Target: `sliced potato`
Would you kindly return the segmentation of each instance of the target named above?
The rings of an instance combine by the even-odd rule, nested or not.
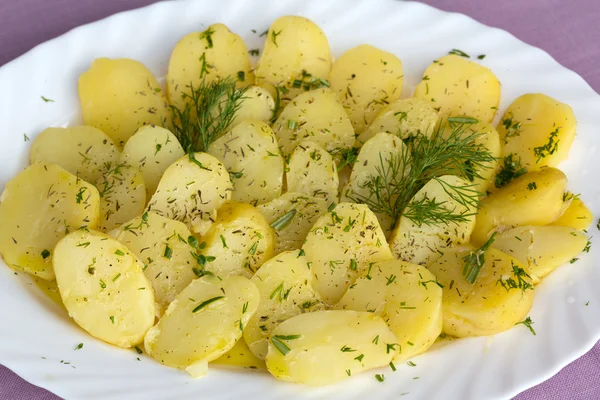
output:
[[[121,162],[136,168],[142,173],[146,188],[148,198],[150,198],[154,193],[163,174],[168,167],[184,155],[184,151],[176,137],[167,129],[158,126],[148,125],[140,128],[126,143],[121,156]]]
[[[206,264],[206,269],[218,276],[223,277],[235,275],[240,275],[250,278],[258,268],[273,255],[275,242],[272,230],[261,213],[252,205],[243,203],[229,202],[218,209],[217,218],[211,228],[202,239],[203,243],[202,254],[206,256],[208,260],[213,260]]]
[[[333,64],[329,78],[332,90],[336,93],[339,100],[347,111],[355,131],[359,134],[369,126],[386,105],[398,100],[402,92],[403,78],[402,62],[393,54],[366,44],[362,44],[347,51],[338,58]]]
[[[327,211],[329,204],[326,200],[298,193],[288,192],[278,198],[257,207],[268,223],[275,227],[275,247],[274,254],[278,254],[284,251],[292,250],[301,248],[307,235],[318,218]]]
[[[475,118],[484,123],[491,123],[497,111],[500,99],[500,83],[495,75],[489,69],[458,55],[448,55],[435,61],[425,70],[422,80],[416,87],[414,96],[428,100],[440,114],[440,117],[461,116],[467,116]]]
[[[243,337],[253,354],[260,359],[264,359],[267,354],[269,339],[272,330],[276,328],[278,324],[292,317],[302,313],[323,309],[323,304],[319,296],[311,287],[312,275],[306,258],[300,251],[296,250],[281,253],[265,263],[251,279],[256,285],[260,293],[260,300],[258,309],[249,321],[244,331]]]
[[[472,190],[466,180],[452,175],[447,175],[430,180],[413,198],[403,212],[390,239],[390,246],[395,256],[402,260],[421,265],[427,265],[441,256],[444,251],[469,242],[475,223],[475,217],[476,209],[474,205],[467,202],[455,191],[449,188],[455,187],[465,191]],[[422,201],[424,205],[434,201],[442,209],[451,211],[453,215],[462,216],[460,220],[453,221],[447,224],[421,222],[418,218],[418,214],[411,208],[413,204],[420,204]]]
[[[286,156],[292,153],[299,144],[304,141],[311,141],[319,145],[329,152],[351,148],[355,140],[353,128],[346,112],[338,101],[335,93],[328,89],[316,89],[299,95],[286,106],[273,125],[273,130],[276,135],[283,154]]]
[[[205,276],[190,283],[173,301],[157,324],[149,330],[144,340],[145,348],[149,355],[164,365],[184,369],[194,377],[204,376],[208,368],[208,362],[215,360],[231,349],[241,337],[244,326],[256,310],[259,300],[259,292],[255,285],[245,277],[233,276],[222,280],[211,276]]]
[[[442,290],[433,274],[424,267],[397,260],[392,260],[375,263],[365,276],[358,278],[355,284],[351,285],[335,308],[340,309],[359,311],[369,311],[381,316],[396,336],[401,349],[396,357],[395,361],[403,361],[424,352],[435,342],[442,330]]]
[[[491,335],[510,329],[517,323],[525,319],[533,302],[534,292],[531,279],[528,274],[527,266],[499,250],[490,247],[485,253],[483,266],[474,284],[468,283],[462,275],[465,264],[465,258],[470,255],[471,251],[447,252],[432,264],[428,268],[443,286],[443,332],[449,335],[458,337]]]
[[[509,106],[497,128],[503,145],[503,155],[514,154],[520,158],[522,165],[530,171],[536,170],[546,166],[556,166],[567,157],[576,132],[576,119],[571,107],[543,94],[536,93],[522,95]]]
[[[261,204],[269,201],[281,195],[284,170],[284,161],[279,150],[277,140],[272,130],[266,123],[255,120],[243,121],[216,141],[210,146],[209,153],[221,160],[229,172],[235,189],[232,195],[232,200],[254,204]]]
[[[575,258],[586,246],[588,239],[583,233],[573,228],[562,226],[525,226],[507,230],[496,236],[493,243],[494,247],[515,258],[523,264],[528,266],[532,276],[536,281],[544,277],[558,267]]]
[[[567,207],[560,217],[550,224],[554,226],[566,226],[581,230],[586,229],[592,224],[594,218],[592,213],[582,200],[576,196],[569,200],[570,201]]]
[[[104,234],[93,230],[78,230],[62,238],[56,246],[53,262],[58,287],[66,309],[76,323],[93,336],[109,343],[122,347],[130,347],[142,342],[146,333],[154,323],[154,297],[152,289],[137,258],[124,245]]]
[[[288,165],[288,170],[286,174],[287,187],[287,191],[301,193],[319,198],[323,198],[328,201],[336,200],[338,196],[339,179],[336,165],[332,156],[319,145],[313,142],[307,141],[299,144],[291,155]]]
[[[399,347],[394,334],[380,317],[372,313],[341,310],[320,311],[298,315],[283,322],[273,331],[265,361],[269,372],[279,379],[316,386],[328,384],[345,379],[352,375],[370,369],[388,365],[398,352]]]
[[[315,289],[327,303],[334,304],[338,302],[348,287],[360,276],[365,274],[370,264],[374,262],[392,259],[393,257],[382,230],[375,215],[364,204],[340,203],[317,220],[306,238],[303,248],[310,263],[314,278],[313,285]]]
[[[161,316],[166,308],[175,298],[195,277],[194,268],[200,269],[192,253],[194,249],[187,242],[191,234],[187,227],[183,223],[163,217],[153,212],[147,212],[133,219],[112,234],[144,263],[144,273],[151,284],[155,296],[157,316]]]
[[[54,279],[54,272],[52,266],[53,251],[56,244],[64,235],[81,227],[96,228],[99,222],[100,204],[98,192],[95,187],[54,164],[37,163],[28,167],[7,183],[0,197],[0,217],[3,227],[0,231],[0,253],[8,266],[48,280]]]
[[[481,201],[472,238],[473,243],[478,245],[483,244],[494,230],[519,226],[532,225],[546,225],[556,220],[562,211],[563,203],[562,199],[566,187],[567,179],[563,172],[557,169],[549,167],[541,170],[528,173],[516,179]]]
[[[194,32],[187,35],[178,42],[171,53],[166,80],[169,103],[183,110],[185,103],[184,94],[191,94],[190,85],[197,89],[203,80],[209,82],[217,79],[231,76],[237,80],[240,87],[246,86],[254,83],[254,75],[251,68],[247,47],[241,37],[231,31],[224,24],[212,24],[204,32]]]
[[[273,116],[275,105],[272,95],[264,88],[257,86],[250,86],[244,94],[244,99],[240,104],[240,108],[235,114],[235,116],[229,128],[232,129],[240,123],[249,120],[268,122]]]
[[[243,338],[240,338],[231,349],[221,356],[210,363],[214,364],[237,367],[254,370],[266,370],[266,366],[263,360],[258,358],[251,352]]]
[[[475,172],[481,176],[480,178],[474,176],[472,181],[473,189],[483,194],[493,187],[494,179],[500,168],[498,160],[500,160],[501,150],[499,134],[491,125],[480,122],[469,126],[467,129],[473,132],[481,134],[475,141],[476,144],[488,151],[495,160],[486,164],[486,168],[475,169]]]
[[[89,70],[80,75],[78,90],[84,124],[96,127],[111,137],[116,145],[122,148],[126,142],[141,126],[150,124],[161,125],[170,121],[170,111],[165,97],[156,79],[148,69],[140,62],[129,59],[119,59],[97,58],[92,64]]]
[[[72,174],[92,184],[102,177],[102,170],[105,163],[118,164],[120,154],[113,141],[108,135],[98,129],[91,126],[74,126],[65,128],[48,128],[41,132],[33,141],[30,156],[30,163],[36,163],[57,164]]]
[[[148,204],[147,211],[153,211],[168,218],[185,222],[192,231],[201,235],[206,233],[216,218],[216,210],[223,204],[230,199],[233,186],[226,169],[216,158],[206,153],[190,153],[175,162],[166,169],[153,196]]]

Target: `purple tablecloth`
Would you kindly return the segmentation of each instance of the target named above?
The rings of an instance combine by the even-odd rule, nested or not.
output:
[[[562,64],[580,74],[596,91],[600,93],[600,0],[424,0],[424,2],[442,9],[464,13],[486,24],[505,29],[519,38],[548,52]],[[20,55],[34,46],[79,25],[94,21],[117,12],[150,4],[153,0],[0,0],[0,66]],[[565,368],[552,379],[517,396],[515,400],[585,400],[600,399],[600,344],[597,344],[591,351]],[[0,400],[22,400],[26,399],[55,400],[59,398],[40,388],[30,385],[6,368],[0,365]]]

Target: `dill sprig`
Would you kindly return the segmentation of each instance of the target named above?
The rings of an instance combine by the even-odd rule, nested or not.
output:
[[[206,152],[212,143],[224,134],[234,118],[241,105],[247,88],[237,88],[235,80],[231,77],[217,79],[209,82],[203,79],[199,86],[195,88],[191,83],[188,87],[190,92],[183,92],[183,98],[186,104],[182,109],[172,105],[171,108],[173,124],[173,131],[186,153],[190,153],[199,151]]]
[[[468,283],[474,284],[475,283],[480,272],[484,265],[485,261],[485,254],[495,239],[497,232],[494,232],[488,240],[488,241],[475,251],[471,251],[470,254],[464,257],[465,265],[463,269],[462,273]]]

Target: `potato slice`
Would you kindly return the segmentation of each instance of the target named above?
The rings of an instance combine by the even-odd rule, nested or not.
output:
[[[266,371],[266,366],[263,360],[258,358],[251,352],[243,338],[240,338],[230,350],[218,358],[211,362],[213,364],[229,366],[254,370]]]
[[[583,230],[588,228],[592,223],[594,218],[592,213],[582,200],[578,197],[573,197],[570,201],[567,207],[560,217],[550,224],[554,226],[565,226]]]
[[[136,168],[142,173],[146,187],[147,197],[150,198],[154,193],[162,176],[167,168],[185,154],[175,135],[167,129],[160,127],[151,125],[147,125],[140,128],[126,143],[121,156],[121,162]]]
[[[495,75],[489,69],[458,55],[448,55],[435,61],[425,70],[422,80],[415,89],[414,96],[428,100],[440,114],[440,117],[461,116],[467,116],[475,118],[484,123],[491,123],[498,108],[500,97],[500,83]]]
[[[154,297],[152,289],[137,258],[124,245],[104,234],[93,230],[78,230],[62,238],[56,246],[53,262],[58,287],[66,309],[76,323],[93,336],[111,344],[123,347],[130,347],[142,342],[146,333],[154,324]]]
[[[235,189],[232,195],[232,200],[254,204],[261,204],[269,201],[281,195],[284,170],[284,161],[279,150],[277,140],[272,130],[266,123],[255,120],[243,121],[216,141],[210,146],[209,153],[221,160],[229,172]]]
[[[339,179],[336,165],[332,156],[319,145],[310,141],[306,141],[298,145],[291,156],[288,165],[288,170],[286,174],[287,188],[288,192],[294,192],[306,194],[313,197],[322,198],[328,201],[337,200],[338,195]]]
[[[269,372],[279,379],[316,386],[334,383],[366,370],[388,365],[398,352],[399,347],[394,334],[380,317],[371,313],[340,310],[333,310],[301,314],[281,323],[273,332],[265,361]]]
[[[212,24],[204,32],[193,32],[182,38],[175,46],[170,56],[166,80],[169,103],[180,109],[185,107],[184,93],[191,94],[190,85],[197,89],[203,80],[210,82],[219,78],[230,77],[237,79],[240,88],[254,83],[254,75],[251,68],[247,47],[241,37],[230,31],[228,27],[222,24]]]
[[[573,228],[562,226],[526,226],[511,229],[496,235],[493,243],[494,247],[515,258],[530,269],[532,278],[537,282],[558,267],[575,258],[586,246],[589,238],[581,232]]]
[[[378,133],[383,132],[393,134],[402,139],[406,139],[412,136],[421,135],[430,136],[434,131],[435,126],[438,120],[438,114],[431,102],[420,98],[410,98],[406,99],[399,99],[390,104],[383,107],[372,122],[357,138],[359,145],[361,145]]]
[[[165,170],[155,193],[152,197],[147,207],[147,211],[153,211],[166,217],[184,222],[190,227],[193,232],[203,235],[209,230],[216,217],[216,210],[223,204],[230,199],[233,186],[226,169],[216,158],[206,153],[191,153],[176,161]]]
[[[208,368],[208,362],[215,360],[231,349],[241,337],[244,326],[256,310],[259,300],[259,292],[255,285],[248,279],[238,276],[229,277],[222,280],[211,276],[205,276],[190,283],[173,301],[157,324],[148,331],[144,342],[145,348],[149,355],[164,365],[184,369],[194,377],[204,376]]]
[[[292,99],[306,90],[312,89],[326,85],[331,66],[331,53],[327,38],[321,29],[313,22],[303,17],[295,16],[282,16],[274,21],[268,30],[264,49],[259,64],[256,69],[256,84],[261,85],[266,85],[285,88],[285,96],[286,100]]]
[[[475,219],[476,207],[460,197],[456,191],[449,189],[454,187],[467,192],[472,190],[466,180],[452,175],[446,175],[431,180],[415,195],[403,212],[390,239],[390,246],[395,256],[402,260],[416,264],[427,265],[440,257],[443,252],[447,250],[469,242],[471,233],[475,225]],[[422,201],[435,201],[441,209],[452,211],[453,215],[462,215],[461,219],[446,224],[442,223],[420,223],[417,217],[412,218],[408,215],[413,213],[411,204],[417,204]]]
[[[491,335],[510,329],[517,323],[525,319],[533,302],[534,292],[531,279],[528,274],[527,266],[499,250],[490,247],[485,253],[483,266],[474,284],[468,283],[462,275],[465,264],[465,258],[470,255],[471,251],[447,252],[432,264],[428,268],[443,286],[443,333],[458,337]]]
[[[64,128],[48,128],[41,132],[33,141],[30,156],[30,164],[36,163],[57,164],[72,174],[88,182],[93,183],[100,179],[104,163],[118,164],[120,154],[112,139],[103,132],[91,126],[75,126]]]
[[[436,280],[435,276],[424,267],[397,260],[391,260],[374,263],[365,276],[358,278],[334,307],[338,309],[373,312],[383,318],[395,335],[400,346],[400,351],[394,361],[403,361],[424,352],[435,342],[442,330],[442,289]]]
[[[211,228],[202,239],[203,243],[202,254],[212,261],[208,262],[205,269],[221,277],[239,275],[251,278],[258,268],[273,255],[275,242],[272,230],[261,213],[252,205],[243,203],[229,202],[218,209],[217,218]]]
[[[495,229],[529,225],[543,225],[551,223],[559,217],[563,204],[562,198],[566,187],[567,179],[563,172],[557,169],[549,167],[541,170],[528,173],[514,180],[494,193],[483,199],[480,204],[475,226],[472,233],[472,242],[478,245],[484,243]]]
[[[326,212],[330,203],[322,199],[309,196],[298,193],[288,192],[278,198],[257,207],[268,223],[275,227],[275,247],[274,254],[278,254],[284,251],[300,249],[313,225],[320,216]]]
[[[234,118],[229,128],[232,129],[243,121],[253,120],[254,121],[260,121],[268,123],[273,116],[275,105],[272,95],[264,88],[257,86],[251,86],[245,91],[243,100],[240,104],[240,107],[236,113]]]
[[[502,151],[503,155],[515,154],[521,161],[522,165],[530,171],[536,170],[546,166],[556,166],[567,157],[576,132],[576,119],[571,107],[543,94],[536,93],[522,95],[509,106],[497,128],[503,145]]]
[[[0,217],[3,227],[0,231],[0,253],[8,266],[48,280],[54,279],[54,272],[52,266],[53,250],[56,244],[64,235],[81,227],[96,228],[99,221],[99,195],[95,187],[54,164],[37,163],[28,167],[7,183],[0,197]]]
[[[346,112],[338,101],[335,93],[328,89],[316,89],[299,95],[286,106],[273,125],[273,129],[278,140],[284,156],[291,154],[300,143],[307,140],[314,142],[330,152],[351,148],[355,140],[353,128]]]
[[[393,257],[382,230],[375,215],[364,204],[340,203],[318,219],[307,237],[303,248],[310,263],[314,278],[313,285],[315,289],[327,303],[334,304],[338,302],[348,287],[360,276],[365,274],[370,264],[374,262],[392,259]]]
[[[260,359],[264,359],[267,354],[269,339],[272,330],[276,328],[278,324],[294,316],[307,312],[324,309],[320,296],[311,287],[312,275],[306,257],[302,255],[301,251],[295,250],[281,253],[265,263],[251,279],[259,289],[260,295],[260,301],[258,309],[249,321],[244,331],[243,337],[253,354]]]
[[[160,317],[166,308],[175,298],[196,276],[194,267],[199,274],[201,269],[193,255],[194,249],[188,243],[191,233],[183,223],[163,217],[153,212],[147,212],[133,219],[112,234],[144,263],[144,273],[151,284],[154,292],[156,304],[156,314]]]
[[[473,177],[472,184],[474,185],[473,189],[483,194],[494,187],[494,179],[500,168],[498,160],[500,159],[501,151],[499,133],[489,124],[479,123],[468,126],[467,130],[481,134],[474,142],[489,152],[491,156],[495,158],[494,161],[487,163],[486,168],[476,169],[474,172],[478,173],[481,177]]]
[[[355,131],[360,133],[375,120],[376,116],[382,111],[384,107],[400,98],[403,82],[402,62],[393,54],[366,44],[362,44],[343,53],[333,64],[329,78],[332,90],[336,93],[339,100],[347,111]]]
[[[129,59],[119,59],[97,58],[92,64],[89,70],[80,75],[78,90],[84,124],[94,126],[110,136],[118,147],[122,148],[126,142],[141,126],[150,124],[161,125],[170,121],[170,111],[165,97],[156,79],[148,69],[140,62]]]

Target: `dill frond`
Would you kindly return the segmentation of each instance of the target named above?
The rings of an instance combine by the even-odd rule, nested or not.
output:
[[[479,248],[474,251],[471,251],[470,254],[464,257],[465,265],[463,269],[462,273],[468,283],[474,284],[475,283],[480,272],[484,265],[485,261],[485,254],[495,239],[497,232],[494,232],[485,244],[484,244]]]

